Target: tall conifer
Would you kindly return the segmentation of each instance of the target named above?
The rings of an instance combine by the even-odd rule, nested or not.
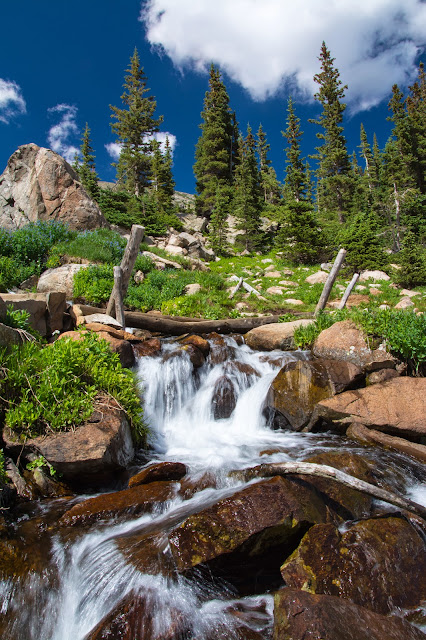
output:
[[[260,221],[262,208],[263,196],[260,181],[260,175],[256,158],[255,140],[250,126],[247,126],[247,135],[245,139],[241,136],[239,142],[239,163],[236,170],[235,183],[234,214],[237,219],[237,228],[241,230],[243,238],[245,249],[250,251],[258,247],[261,242]]]
[[[76,169],[83,185],[91,197],[96,200],[99,198],[100,192],[98,184],[98,176],[96,172],[94,151],[91,145],[90,134],[90,129],[87,122],[82,138],[82,143],[80,148],[81,154],[81,161],[76,162]]]

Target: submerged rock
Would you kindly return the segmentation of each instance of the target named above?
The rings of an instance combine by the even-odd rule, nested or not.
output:
[[[237,399],[234,386],[231,380],[226,375],[222,375],[216,382],[214,386],[212,400],[212,407],[213,415],[215,420],[229,418],[235,408]]]
[[[426,547],[421,535],[406,519],[396,516],[369,519],[349,525],[342,534],[333,524],[316,524],[308,531],[297,549],[280,569],[286,585],[313,593],[339,596],[378,613],[389,614],[397,608],[416,607],[426,598]]]
[[[165,462],[155,463],[144,469],[129,479],[129,488],[137,485],[146,484],[156,481],[178,481],[186,475],[187,471],[186,465],[178,462]]]
[[[289,588],[284,588],[275,595],[275,615],[274,640],[426,640],[426,635],[421,631],[402,619],[395,616],[388,617],[375,613],[341,598],[325,595],[314,595],[305,591]]]

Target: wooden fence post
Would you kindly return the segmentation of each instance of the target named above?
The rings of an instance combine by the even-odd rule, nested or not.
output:
[[[140,245],[143,238],[145,229],[140,225],[132,225],[131,232],[125,250],[120,267],[122,272],[121,279],[121,297],[123,300],[126,295],[131,275],[139,250]],[[116,284],[115,283],[107,306],[106,314],[114,317],[115,311],[115,302],[117,294]]]
[[[339,271],[342,265],[347,252],[342,247],[338,253],[332,268],[325,283],[322,293],[316,307],[314,315],[316,316],[319,312],[325,308],[328,299],[332,288],[335,281],[337,277]]]
[[[114,297],[115,304],[115,316],[117,320],[120,324],[123,329],[125,328],[125,323],[124,308],[122,294],[122,270],[120,266],[114,266],[114,278],[115,298]]]
[[[343,296],[340,303],[339,304],[338,309],[342,309],[344,308],[352,290],[358,280],[360,274],[356,272],[353,276],[351,281],[347,287]]]

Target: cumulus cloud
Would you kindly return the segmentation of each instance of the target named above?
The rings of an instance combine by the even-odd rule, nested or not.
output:
[[[171,150],[172,155],[177,142],[177,139],[175,135],[168,132],[156,132],[153,136],[160,144],[161,149],[164,151],[166,139],[167,137],[169,139],[169,143]],[[105,144],[105,148],[110,156],[115,160],[118,160],[121,152],[122,145],[119,143],[109,143]]]
[[[8,124],[13,117],[17,115],[26,113],[26,105],[21,89],[18,84],[12,81],[5,80],[0,78],[0,122]]]
[[[76,122],[77,112],[77,108],[73,105],[63,104],[59,104],[48,109],[49,114],[58,114],[60,118],[59,122],[51,127],[48,132],[48,143],[50,148],[59,154],[71,163],[74,161],[75,156],[80,154],[80,149],[71,143],[72,138],[76,138],[79,133],[79,129]]]
[[[415,75],[416,59],[426,42],[426,3],[421,0],[216,0],[146,0],[142,5],[140,20],[145,23],[148,42],[166,52],[177,67],[205,71],[213,61],[236,82],[242,85],[255,100],[263,100],[287,86],[298,97],[311,99],[317,87],[312,78],[319,70],[318,54],[324,40],[335,59],[344,83],[349,85],[347,99],[353,111],[369,108],[379,103],[389,94],[392,83],[406,84]]]

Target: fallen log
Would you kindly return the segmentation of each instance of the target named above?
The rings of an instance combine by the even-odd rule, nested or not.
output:
[[[426,520],[426,507],[396,494],[380,488],[350,475],[342,471],[327,465],[322,465],[314,463],[298,462],[285,462],[279,463],[264,464],[244,470],[243,475],[246,480],[250,480],[259,477],[270,477],[279,475],[298,474],[331,479],[352,489],[354,489],[373,497],[413,513]]]
[[[222,334],[237,333],[243,334],[256,327],[266,324],[274,323],[278,322],[279,316],[256,317],[218,320],[207,320],[187,322],[182,322],[165,318],[160,316],[135,312],[126,312],[125,315],[126,326],[162,333],[166,335],[181,335],[185,333],[200,333],[205,334],[214,332]]]

